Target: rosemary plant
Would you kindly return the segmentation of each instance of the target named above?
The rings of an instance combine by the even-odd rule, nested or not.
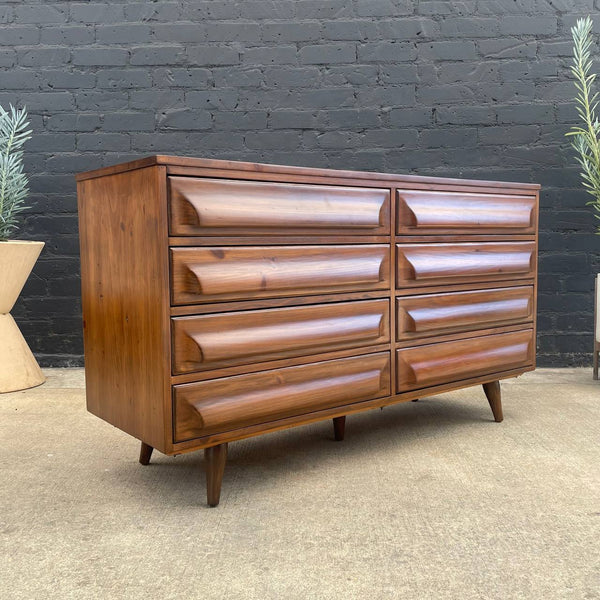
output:
[[[8,112],[0,105],[0,241],[5,241],[17,229],[17,215],[26,208],[24,204],[28,194],[28,179],[23,170],[23,146],[31,137],[31,132],[28,128],[27,113],[25,108],[16,110],[11,104]]]
[[[593,91],[596,74],[591,72],[593,64],[591,53],[593,41],[592,33],[593,25],[592,19],[588,17],[577,20],[576,25],[571,30],[574,43],[574,56],[571,71],[575,78],[575,85],[578,92],[575,99],[577,112],[583,124],[579,126],[573,126],[566,135],[572,137],[572,145],[577,154],[577,160],[581,167],[581,177],[583,185],[588,193],[594,198],[586,204],[593,206],[596,218],[600,220],[600,124],[598,120],[597,113],[599,94]],[[596,233],[600,233],[599,225]]]

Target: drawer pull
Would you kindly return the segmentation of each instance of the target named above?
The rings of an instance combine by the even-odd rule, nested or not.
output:
[[[510,315],[529,312],[529,302],[525,299],[514,299],[510,300],[475,303],[467,305],[454,307],[450,310],[452,317],[455,326],[472,321],[475,313],[481,322],[487,322],[497,320],[496,315],[501,312]],[[416,331],[416,322],[423,322],[428,323],[421,329],[435,329],[439,327],[439,323],[445,321],[447,317],[442,310],[431,309],[427,308],[417,308],[408,312],[408,316],[413,324],[412,331]]]
[[[262,326],[239,329],[229,335],[216,332],[189,334],[196,345],[202,361],[216,361],[225,359],[233,353],[240,353],[240,348],[244,349],[242,353],[247,356],[259,355],[265,353],[268,348],[274,346],[283,350],[312,348],[320,342],[324,345],[328,343],[335,345],[351,340],[358,341],[363,341],[380,336],[382,319],[381,315],[368,315],[366,316],[344,317],[318,320],[303,323],[301,333],[291,327],[287,329],[281,326],[266,327]],[[267,343],[254,342],[252,347],[248,347],[247,339],[254,339],[261,337],[268,339]]]
[[[411,286],[427,284],[433,285],[439,283],[459,283],[465,281],[480,281],[530,277],[533,273],[535,257],[535,244],[531,242],[515,242],[511,244],[491,242],[487,243],[425,244],[406,244],[398,245],[398,254],[397,265],[399,286],[404,285]]]
[[[503,233],[534,233],[536,200],[534,196],[489,195],[445,192],[417,191],[397,190],[398,222],[397,229],[399,233],[409,232],[413,234],[426,233],[439,234],[446,230],[450,233],[455,233],[459,230],[463,230],[467,233],[483,233],[494,230],[499,230]]]
[[[389,233],[389,191],[385,189],[226,180],[204,179],[185,177],[170,177],[171,215],[172,235],[223,235],[224,230],[230,230],[238,234],[260,232],[267,235],[280,234],[282,229],[304,231],[320,234],[327,231],[364,234]]]
[[[280,358],[390,342],[388,300],[375,300],[303,307],[283,308],[178,318],[173,319],[174,345],[174,372],[179,373]]]
[[[233,247],[211,248],[172,248],[173,300],[175,304],[206,302],[223,299],[244,299],[311,294],[330,291],[358,291],[387,288],[389,278],[389,248],[381,245],[368,246],[292,247]]]
[[[453,331],[466,331],[505,324],[531,321],[533,317],[533,288],[529,286],[518,286],[520,287],[411,296],[397,298],[397,323],[399,340],[414,338],[419,336],[446,333]]]
[[[530,365],[533,360],[533,330],[526,330],[502,334],[497,334],[456,341],[419,346],[397,350],[397,388],[399,392],[452,382],[479,375],[496,373],[514,368]]]
[[[441,255],[432,256],[425,253],[421,254],[415,253],[407,259],[414,279],[424,280],[442,277],[451,270],[460,269],[460,276],[500,273],[520,274],[529,272],[530,268],[531,252],[508,251],[503,253],[502,257],[499,257],[497,252],[476,251],[472,253],[468,251],[464,253],[445,256]]]
[[[217,295],[242,292],[270,291],[292,289],[299,287],[310,287],[326,282],[331,266],[326,260],[308,260],[299,258],[283,262],[277,262],[269,260],[242,260],[228,265],[226,272],[221,264],[189,264],[188,269],[196,280],[198,293],[206,295]],[[338,260],[335,266],[335,285],[343,286],[360,284],[366,282],[377,282],[381,280],[380,274],[381,260],[377,257],[345,257]]]
[[[175,406],[176,440],[181,441],[213,433],[230,430],[383,396],[389,394],[389,355],[385,353],[369,355],[323,362],[189,384],[175,386]]]

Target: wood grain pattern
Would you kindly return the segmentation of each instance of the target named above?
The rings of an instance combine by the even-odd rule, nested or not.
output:
[[[353,301],[383,298],[389,298],[390,290],[384,290],[323,294],[265,299],[218,301],[212,303],[171,306],[170,312],[172,317],[250,310],[266,308],[288,307],[317,304],[335,303],[345,301]]]
[[[397,384],[396,388],[399,392],[433,386],[450,381],[457,381],[477,375],[488,374],[520,367],[526,367],[532,363],[535,344],[531,329],[527,330],[486,336],[401,349],[397,350]]]
[[[278,235],[282,229],[292,234],[305,233],[321,234],[326,233],[364,235],[389,234],[390,228],[389,218],[390,206],[389,190],[385,189],[243,181],[184,177],[169,177],[170,199],[170,229],[172,235]]]
[[[397,339],[402,340],[449,333],[456,331],[469,331],[491,327],[531,321],[533,317],[533,286],[518,286],[520,287],[411,296],[396,298],[397,320]]]
[[[535,216],[536,201],[535,197],[510,195],[461,193],[444,191],[397,190],[397,234],[404,234],[478,234],[491,233],[509,234],[513,233],[530,234],[535,231]]]
[[[184,453],[207,447],[219,443],[245,439],[268,433],[287,429],[293,427],[322,421],[340,416],[345,416],[412,400],[423,396],[425,390],[417,389],[381,397],[376,399],[363,401],[305,414],[267,422],[255,425],[181,442],[174,445],[177,453]],[[521,367],[479,376],[475,376],[426,388],[427,397],[482,384],[494,379],[499,380],[517,377],[534,369],[533,364],[525,367]]]
[[[173,373],[180,373],[210,369],[290,356],[299,356],[348,348],[372,345],[389,342],[389,300],[375,300],[370,301],[240,312],[177,318],[172,320],[173,344]]]
[[[78,185],[78,203],[80,238],[87,406],[89,411],[117,427],[163,452],[170,451],[172,438],[165,435],[165,423],[169,421],[164,409],[170,383],[170,362],[168,274],[168,258],[166,246],[158,242],[167,238],[166,199],[161,196],[161,182],[165,180],[164,168],[147,168],[130,172],[81,181]]]
[[[212,447],[206,448],[204,452],[205,459],[207,494],[207,505],[213,508],[219,504],[220,498],[222,481],[227,459],[228,449],[228,444],[224,443]]]
[[[362,346],[355,348],[318,353],[302,356],[272,359],[256,362],[247,362],[242,364],[231,366],[172,375],[171,380],[172,385],[176,385],[244,374],[301,365],[311,362],[318,362],[351,357],[370,353],[385,352],[391,349],[390,342],[366,347]],[[464,335],[472,336],[472,332]],[[522,328],[524,326],[516,326]],[[492,332],[496,332],[495,328]]]
[[[157,156],[78,176],[82,245],[82,266],[89,407],[97,414],[143,441],[140,460],[147,463],[153,446],[169,455],[206,447],[208,505],[218,504],[228,441],[324,419],[334,419],[335,439],[343,438],[345,417],[360,411],[482,383],[496,419],[502,418],[497,380],[535,368],[535,312],[538,199],[537,185],[367,173]]]
[[[409,187],[416,190],[444,190],[457,192],[498,193],[502,194],[510,191],[519,195],[536,195],[536,187],[529,188],[518,183],[514,183],[512,188],[505,186],[503,182],[487,182],[472,180],[448,180],[426,177],[419,180],[407,175],[384,176],[379,179],[364,176],[361,172],[356,172],[356,177],[350,175],[346,176],[339,172],[326,170],[329,175],[324,175],[316,169],[309,172],[286,172],[285,167],[280,170],[268,169],[271,165],[263,165],[269,170],[256,171],[231,168],[219,168],[195,167],[179,165],[167,165],[167,173],[171,176],[183,176],[187,177],[239,179],[247,181],[266,181],[284,183],[320,184],[362,187],[392,188],[396,187],[403,188]]]
[[[170,236],[169,245],[173,247],[192,246],[196,247],[209,246],[245,246],[257,244],[256,239],[271,246],[311,245],[315,246],[360,244],[389,244],[390,239],[389,235],[362,235],[358,237],[354,235],[324,235],[320,234],[284,235],[281,231],[277,234],[273,233],[268,236],[262,235],[240,235],[234,236],[230,235],[224,236],[219,235],[205,236]],[[475,236],[469,240],[483,236]],[[489,236],[487,241],[493,241]]]
[[[233,430],[242,427],[315,411],[390,394],[390,353],[375,354],[324,362],[190,384],[174,386],[175,420],[175,440],[180,441],[204,436],[216,432]]]
[[[414,244],[397,244],[397,287],[410,287],[430,285],[463,283],[469,281],[478,282],[533,278],[535,267],[535,241],[515,242]]]
[[[494,418],[496,422],[503,422],[503,415],[501,399],[501,390],[499,381],[491,381],[493,382],[484,383],[483,386],[484,391],[490,405]]]
[[[529,191],[532,195],[540,188],[539,184],[531,183],[504,182],[435,177],[416,175],[406,175],[360,171],[338,170],[308,167],[303,167],[201,158],[163,155],[153,155],[139,159],[78,174],[77,181],[119,173],[154,165],[165,165],[169,171],[174,167],[179,168],[179,173],[195,170],[204,170],[206,176],[213,176],[217,173],[239,173],[240,177],[258,174],[262,177],[277,175],[283,176],[287,182],[305,176],[317,178],[325,181],[335,179],[344,181],[356,179],[363,180],[368,184],[379,180],[392,185],[396,182],[405,182],[415,184],[428,184],[441,188],[445,186],[457,186],[464,189],[469,186],[478,187],[490,187],[498,189],[515,189]]]
[[[140,464],[145,466],[149,465],[153,451],[153,447],[143,442],[141,443],[139,460]]]
[[[454,331],[449,333],[439,334],[432,336],[419,336],[397,341],[393,344],[397,348],[405,348],[441,342],[452,341],[463,339],[470,339],[477,336],[493,335],[499,333],[508,333],[527,329],[531,329],[533,323],[530,321],[511,325],[505,325],[491,326],[481,329],[465,331]]]
[[[186,304],[222,300],[262,298],[316,294],[336,291],[340,292],[385,289],[389,287],[389,247],[382,245],[354,245],[356,246],[240,247],[189,248],[171,248],[172,304]]]

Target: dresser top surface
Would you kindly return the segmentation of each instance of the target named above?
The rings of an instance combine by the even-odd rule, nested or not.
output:
[[[491,181],[399,174],[382,173],[366,171],[342,170],[259,163],[164,155],[153,155],[136,160],[81,173],[76,176],[77,181],[110,175],[156,165],[171,167],[183,167],[219,171],[265,173],[288,174],[292,176],[313,176],[326,178],[374,180],[384,182],[394,182],[444,184],[474,187],[493,187],[532,192],[540,188],[540,184],[498,181]]]

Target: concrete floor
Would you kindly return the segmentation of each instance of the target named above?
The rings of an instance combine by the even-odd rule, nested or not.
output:
[[[202,452],[171,458],[156,453],[149,468],[137,464],[138,442],[86,412],[82,370],[47,370],[48,382],[39,388],[0,396],[0,597],[5,600],[44,599],[337,599],[600,599],[600,382],[592,382],[590,369],[540,370],[503,384],[505,422],[495,424],[481,388],[473,388],[349,417],[345,442],[334,443],[329,421],[231,444],[220,507],[206,509]]]

